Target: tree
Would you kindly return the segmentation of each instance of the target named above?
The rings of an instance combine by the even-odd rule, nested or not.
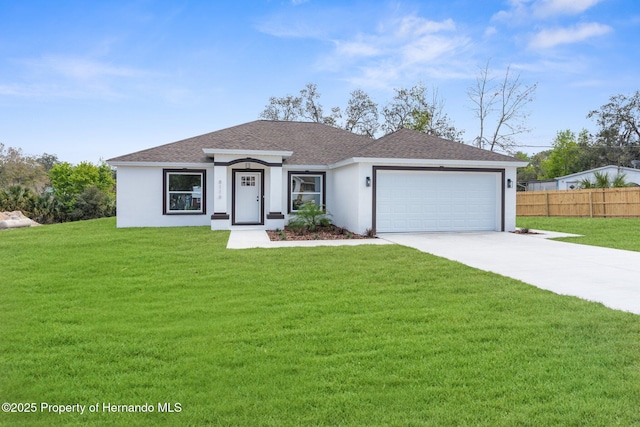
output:
[[[25,155],[20,148],[6,147],[0,142],[0,188],[5,188],[9,186],[18,185],[27,187],[39,193],[48,183],[48,178],[44,167],[34,157]]]
[[[588,113],[587,117],[595,119],[600,128],[596,136],[596,142],[594,146],[595,154],[603,165],[609,164],[630,166],[632,160],[640,160],[640,91],[636,91],[632,96],[618,95],[612,96],[607,104],[602,105],[599,110],[594,110]]]
[[[514,156],[517,159],[525,161],[530,163],[525,167],[521,167],[517,169],[517,182],[524,182],[536,180],[538,179],[538,173],[536,169],[534,164],[531,163],[531,157],[525,153],[520,151],[514,154]]]
[[[102,190],[93,184],[85,188],[82,193],[77,196],[74,208],[70,214],[71,220],[83,220],[114,216],[115,214],[115,199],[112,194]]]
[[[344,128],[348,131],[374,138],[379,127],[378,120],[378,115],[377,104],[373,102],[367,93],[360,89],[357,89],[352,92],[345,112],[346,118]]]
[[[112,170],[105,162],[95,165],[89,162],[82,162],[75,166],[63,161],[52,168],[49,174],[56,199],[64,206],[64,210],[71,219],[85,219],[88,215],[93,218],[92,213],[100,211],[110,212],[110,205],[115,194],[115,181]],[[96,207],[96,200],[105,205],[99,208]],[[96,190],[103,193],[104,197],[96,194]],[[84,209],[91,211],[85,214]],[[94,188],[95,190],[88,190]]]
[[[408,89],[404,88],[394,89],[396,93],[393,98],[382,110],[384,121],[382,128],[386,134],[394,132],[402,128],[406,128],[460,142],[462,133],[451,124],[447,115],[443,113],[444,102],[438,96],[437,91],[434,90],[431,102],[427,100],[427,89],[420,83]]]
[[[55,194],[67,196],[69,195],[74,196],[82,193],[88,187],[92,185],[103,191],[110,192],[114,191],[115,182],[111,168],[105,162],[95,165],[89,162],[82,162],[75,167],[67,162],[63,162],[54,166],[49,173]]]
[[[58,155],[53,154],[43,153],[42,155],[34,159],[38,162],[38,163],[42,165],[47,173],[52,169],[52,167],[60,162],[57,156]]]
[[[404,127],[455,141],[462,142],[462,131],[458,131],[443,111],[444,103],[435,90],[431,103],[427,99],[427,90],[421,83],[408,89],[394,89],[396,93],[393,99],[379,112],[377,104],[362,89],[357,89],[352,92],[343,116],[339,107],[332,107],[330,115],[324,115],[324,110],[319,101],[320,95],[315,84],[309,83],[300,92],[300,96],[271,97],[268,104],[259,116],[267,120],[277,120],[292,121],[299,120],[323,123],[373,138],[380,128],[388,134]],[[380,112],[384,119],[383,124],[379,122]]]
[[[317,89],[317,85],[313,83],[308,83],[300,92],[300,96],[287,95],[281,98],[271,97],[268,104],[260,115],[261,118],[268,120],[295,121],[308,121],[320,123],[325,123],[331,125],[335,125],[340,115],[339,109],[333,108],[330,116],[324,116],[322,105],[319,102],[320,94]]]
[[[269,99],[269,105],[266,106],[264,111],[260,115],[260,117],[267,120],[282,121],[295,121],[299,119],[300,107],[303,100],[299,97],[295,97],[291,95],[287,95],[281,98],[271,97]]]
[[[558,132],[553,143],[553,148],[545,162],[541,165],[545,179],[552,179],[557,177],[571,174],[580,171],[580,168],[576,166],[579,155],[579,149],[575,133],[567,129],[563,131]]]
[[[484,68],[481,68],[477,77],[475,86],[468,88],[467,93],[468,97],[474,106],[473,110],[479,122],[479,132],[473,142],[480,148],[486,148],[492,151],[498,149],[508,152],[512,151],[516,145],[515,136],[531,131],[525,124],[530,112],[526,110],[527,105],[533,101],[537,84],[525,85],[520,79],[520,75],[514,75],[508,65],[503,79],[497,80],[489,69],[489,60]],[[489,130],[490,120],[493,125],[493,130]]]

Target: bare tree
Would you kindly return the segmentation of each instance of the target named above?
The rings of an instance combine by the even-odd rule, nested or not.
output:
[[[300,96],[296,96],[288,95],[282,98],[270,97],[269,103],[260,115],[261,118],[268,120],[295,121],[297,120],[324,123],[335,126],[337,125],[337,121],[340,117],[340,113],[339,108],[332,108],[330,116],[323,116],[323,107],[319,102],[320,94],[315,83],[308,83],[300,92]]]
[[[432,101],[427,100],[427,90],[421,83],[409,88],[394,89],[397,95],[384,107],[382,113],[385,121],[382,127],[385,133],[390,133],[402,128],[406,128],[452,140],[462,142],[462,131],[458,131],[443,111],[445,102],[439,96],[437,90],[433,90]]]
[[[260,115],[260,117],[267,120],[282,121],[294,121],[299,119],[302,102],[302,98],[289,95],[280,98],[274,97],[269,97],[269,103]]]
[[[259,117],[269,120],[294,121],[298,120],[315,122],[343,128],[348,131],[374,138],[380,129],[387,133],[406,128],[452,140],[462,142],[462,131],[458,131],[444,112],[444,102],[439,96],[437,90],[433,89],[431,102],[427,98],[427,90],[421,83],[409,88],[394,89],[396,95],[379,113],[377,104],[362,89],[357,89],[352,92],[343,116],[340,107],[333,107],[330,114],[325,117],[316,83],[308,83],[300,92],[300,96],[271,97],[268,104]],[[384,117],[384,123],[379,123],[380,114]]]
[[[517,145],[514,137],[520,134],[530,132],[531,128],[527,128],[526,121],[530,113],[525,107],[533,101],[537,84],[527,85],[520,80],[520,75],[513,75],[508,65],[503,79],[498,80],[492,75],[488,61],[485,67],[480,69],[475,86],[468,88],[467,94],[474,106],[473,110],[479,121],[479,135],[473,140],[476,146],[493,151],[497,148],[510,153]],[[494,127],[492,132],[487,132],[488,121],[494,117],[492,121]]]
[[[391,133],[403,128],[408,128],[412,129],[416,127],[420,128],[422,123],[428,122],[430,118],[429,106],[426,100],[426,89],[421,83],[408,89],[404,88],[393,88],[396,93],[391,101],[383,108],[382,113],[384,120],[382,128],[386,134]]]
[[[305,105],[301,105],[300,115],[305,119],[312,122],[321,123],[323,122],[323,107],[319,102],[320,94],[317,90],[317,85],[314,83],[308,83],[300,92],[301,98]]]
[[[373,102],[367,93],[360,89],[356,89],[351,93],[351,97],[348,102],[348,105],[345,111],[346,119],[344,126],[345,130],[373,138],[379,127],[378,118],[377,104]]]

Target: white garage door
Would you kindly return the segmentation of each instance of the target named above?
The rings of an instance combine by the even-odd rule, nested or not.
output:
[[[458,231],[501,230],[501,204],[499,198],[501,174],[496,172],[399,171],[391,170],[378,170],[376,177],[376,232]]]

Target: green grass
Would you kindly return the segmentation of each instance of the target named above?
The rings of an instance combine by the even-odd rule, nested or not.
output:
[[[580,237],[560,238],[561,241],[635,251],[640,251],[640,218],[580,218],[558,217],[517,217],[517,226],[522,227],[552,231],[557,231],[583,235]]]
[[[181,403],[181,413],[146,413],[32,414],[0,413],[0,425],[172,425],[297,426],[305,425],[404,426],[484,425],[489,426],[579,426],[640,425],[640,317],[574,298],[559,296],[518,282],[399,246],[376,246],[225,250],[228,232],[212,232],[208,228],[116,229],[113,219],[108,219],[0,232],[0,401],[63,404],[134,404]]]

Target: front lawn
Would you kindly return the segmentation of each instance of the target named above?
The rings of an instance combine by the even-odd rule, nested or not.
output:
[[[560,296],[512,280],[400,246],[374,246],[225,250],[228,232],[212,232],[208,228],[116,229],[113,218],[0,232],[0,401],[37,404],[37,413],[0,413],[0,425],[191,425],[290,426],[312,425],[403,426],[409,425],[564,426],[640,425],[640,317],[574,298]],[[42,404],[87,406],[85,414],[42,412]],[[154,412],[126,413],[121,405],[152,405]],[[97,412],[88,413],[93,404],[98,404]]]
[[[568,242],[636,251],[640,251],[640,218],[583,218],[561,217],[517,217],[517,226],[522,227],[552,231],[556,231],[582,235],[582,237],[575,237],[556,239]]]

